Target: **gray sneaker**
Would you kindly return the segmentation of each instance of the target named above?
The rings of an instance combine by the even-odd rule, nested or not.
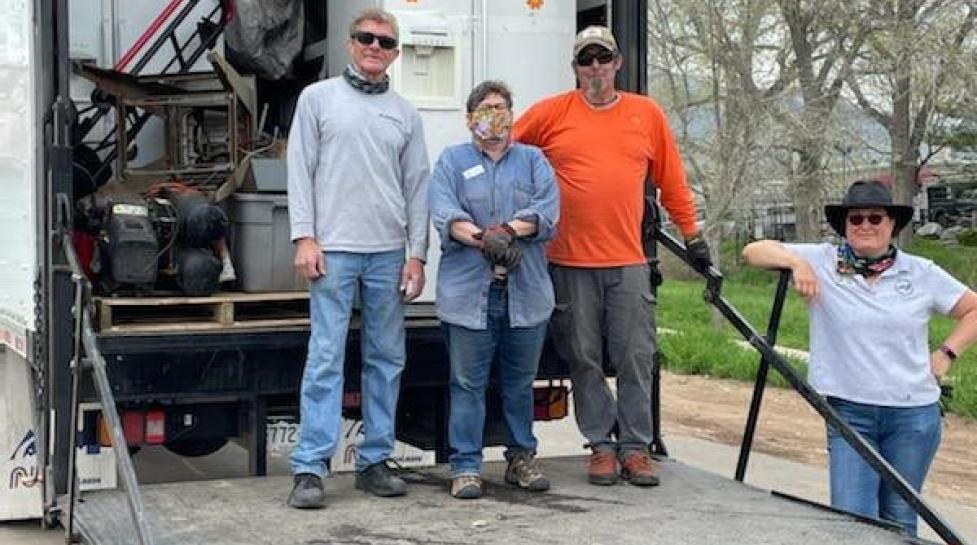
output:
[[[526,452],[517,454],[509,459],[505,475],[505,481],[510,484],[516,485],[523,489],[534,492],[547,491],[550,487],[550,483],[539,469],[532,454]]]
[[[301,473],[294,476],[294,487],[286,503],[291,507],[301,509],[318,509],[325,507],[325,496],[321,479],[320,477],[314,474],[306,473]]]
[[[450,494],[457,499],[476,499],[482,496],[482,483],[480,477],[476,475],[460,475],[452,479]]]
[[[406,482],[393,474],[391,470],[384,461],[368,466],[361,471],[357,471],[355,479],[355,487],[381,497],[386,497],[401,496],[407,494],[407,486]]]

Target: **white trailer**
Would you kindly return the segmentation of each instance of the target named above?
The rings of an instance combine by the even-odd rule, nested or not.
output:
[[[35,174],[37,167],[36,143],[38,136],[32,129],[36,116],[35,84],[31,61],[33,50],[32,8],[28,2],[6,0],[0,3],[4,16],[0,22],[0,78],[4,83],[0,92],[0,189],[0,305],[0,520],[34,518],[41,515],[41,489],[42,475],[37,463],[33,405],[29,376],[31,372],[29,356],[35,338],[34,299],[38,257],[37,240]]]

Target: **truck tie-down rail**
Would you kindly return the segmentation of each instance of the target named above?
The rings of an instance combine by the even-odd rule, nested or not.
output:
[[[736,480],[743,481],[751,449],[768,369],[773,366],[825,421],[827,425],[835,429],[862,458],[865,462],[875,470],[886,484],[892,487],[935,532],[949,545],[962,545],[966,543],[960,536],[883,457],[830,406],[827,402],[774,348],[776,333],[790,278],[790,271],[781,270],[767,337],[761,335],[722,295],[723,276],[714,266],[703,269],[694,265],[685,248],[676,238],[661,229],[655,229],[655,239],[706,279],[706,288],[703,294],[705,301],[713,305],[724,317],[762,357],[735,475]]]

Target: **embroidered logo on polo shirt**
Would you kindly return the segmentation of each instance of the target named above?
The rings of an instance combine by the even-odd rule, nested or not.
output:
[[[907,297],[912,295],[914,291],[914,287],[911,280],[908,276],[900,275],[895,284],[895,290],[900,294]]]

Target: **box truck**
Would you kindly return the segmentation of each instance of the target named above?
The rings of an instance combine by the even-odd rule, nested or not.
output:
[[[342,71],[347,27],[355,12],[374,5],[395,13],[400,23],[401,54],[390,70],[392,87],[419,108],[432,160],[447,145],[467,140],[463,103],[469,89],[486,78],[505,80],[513,89],[517,113],[544,96],[573,88],[570,54],[574,33],[590,23],[612,26],[625,58],[618,87],[646,92],[647,2],[583,0],[168,0],[5,0],[0,45],[0,286],[0,520],[39,518],[43,525],[62,524],[68,540],[96,545],[170,543],[276,543],[641,542],[822,542],[856,536],[859,543],[901,543],[892,529],[783,499],[676,463],[666,463],[659,491],[586,486],[580,458],[548,461],[554,492],[538,495],[490,485],[485,500],[462,506],[443,492],[449,479],[442,470],[414,470],[410,497],[399,504],[340,492],[323,517],[288,509],[283,502],[291,483],[284,477],[266,477],[268,447],[285,448],[294,441],[299,389],[308,336],[308,295],[292,271],[280,150],[297,93],[305,84]],[[447,358],[433,305],[438,243],[434,239],[427,262],[428,286],[407,312],[407,360],[398,410],[398,451],[405,466],[447,460]],[[143,448],[161,446],[181,456],[204,456],[232,440],[247,448],[251,478],[138,486],[131,457]],[[540,365],[535,414],[539,421],[566,417],[569,391],[567,367],[547,345]],[[343,406],[347,446],[355,448],[359,411],[359,336],[355,316],[349,338]],[[181,252],[180,218],[192,213],[230,218],[228,234],[199,252]],[[489,401],[485,444],[505,443],[497,401]],[[770,361],[777,357],[745,324],[741,329]],[[211,270],[206,283],[185,272],[195,266]],[[339,471],[352,459],[345,447],[332,462]],[[501,467],[488,465],[487,482],[502,482]],[[656,424],[653,453],[666,455]],[[353,488],[349,478],[337,477],[336,491]],[[724,304],[714,282],[708,299]]]

